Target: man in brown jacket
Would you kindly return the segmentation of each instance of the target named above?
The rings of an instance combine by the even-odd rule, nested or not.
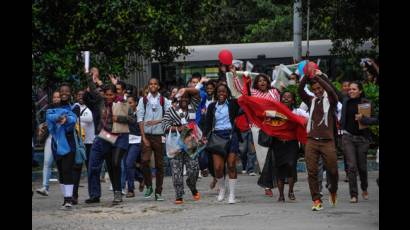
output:
[[[309,118],[307,127],[308,139],[305,148],[305,158],[307,166],[309,187],[314,203],[311,211],[317,211],[323,208],[319,189],[318,176],[318,165],[319,157],[322,156],[324,161],[328,176],[330,180],[330,185],[329,190],[330,194],[329,201],[334,207],[336,204],[336,194],[338,186],[338,174],[336,148],[335,149],[334,126],[335,112],[338,100],[336,93],[329,84],[319,76],[322,75],[321,71],[314,67],[314,63],[307,63],[307,74],[300,83],[298,90],[300,96],[304,103],[308,104],[309,110]],[[308,80],[314,96],[310,96],[305,92],[304,88]]]

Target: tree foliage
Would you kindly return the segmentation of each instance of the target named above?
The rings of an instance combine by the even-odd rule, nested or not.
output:
[[[176,0],[178,1],[128,0],[95,1],[73,0],[38,0],[32,2],[32,52],[33,76],[42,76],[36,79],[36,83],[49,85],[54,83],[56,79],[65,80],[79,74],[83,71],[81,63],[80,51],[89,50],[92,54],[92,62],[98,64],[102,72],[119,74],[125,76],[125,70],[124,65],[127,54],[132,53],[163,62],[169,62],[179,55],[187,52],[185,47],[193,34],[194,22],[197,18],[196,11],[202,1]]]
[[[72,80],[82,73],[82,62],[79,51],[90,50],[92,54],[92,64],[98,65],[102,73],[113,73],[125,77],[130,67],[141,68],[137,63],[131,63],[124,69],[127,54],[136,54],[165,63],[170,62],[179,55],[187,53],[185,45],[215,44],[253,42],[270,42],[292,40],[293,26],[293,1],[289,0],[196,0],[192,1],[186,0],[112,0],[108,1],[60,0],[33,0],[32,5],[32,68],[33,76],[42,76],[35,78],[35,84],[50,85],[59,80]],[[310,0],[310,39],[332,39],[334,43],[333,53],[350,58],[349,64],[357,65],[358,59],[356,48],[365,41],[370,40],[378,46],[379,0],[361,0],[357,1],[339,0]],[[303,39],[306,39],[306,22],[307,0],[302,0]]]

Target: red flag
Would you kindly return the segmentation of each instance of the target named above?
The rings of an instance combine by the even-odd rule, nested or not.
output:
[[[239,105],[241,106],[250,121],[260,128],[267,134],[283,140],[296,140],[296,139],[302,143],[306,143],[307,138],[306,127],[306,119],[303,117],[295,114],[285,105],[277,101],[271,101],[263,98],[259,98],[250,96],[242,95],[238,100]]]

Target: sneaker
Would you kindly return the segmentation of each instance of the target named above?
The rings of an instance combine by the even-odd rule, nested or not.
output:
[[[78,197],[72,197],[72,205],[77,205],[78,203]]]
[[[44,187],[40,188],[42,189],[37,189],[36,192],[41,195],[44,196],[48,196],[49,194],[46,188]]]
[[[115,191],[114,194],[114,198],[112,204],[113,202],[113,206],[114,205],[118,204],[123,201],[122,198],[122,192],[120,191]]]
[[[90,198],[86,200],[85,199],[85,203],[89,204],[94,203],[99,203],[100,201],[100,199],[98,198]]]
[[[350,202],[351,203],[358,203],[358,201],[357,197],[353,197],[355,196],[351,197]]]
[[[242,174],[246,174],[248,172],[246,170],[242,170]]]
[[[61,209],[66,210],[71,210],[72,208],[72,202],[71,198],[65,197],[64,196],[64,201],[61,207]]]
[[[127,195],[126,193],[126,198],[136,197],[135,196],[135,195],[133,191],[128,191]]]
[[[312,207],[312,211],[318,211],[323,209],[322,204],[320,200],[315,200],[313,205]]]
[[[71,202],[66,202],[62,208],[65,210],[72,210],[72,206]]]
[[[111,183],[109,190],[109,191],[113,191],[113,187]]]
[[[363,191],[362,196],[364,200],[368,200],[368,192],[367,191]]]
[[[273,197],[273,193],[271,189],[267,188],[266,190],[265,188],[265,195],[271,197]]]
[[[193,195],[193,199],[196,201],[200,200],[200,194],[201,193],[197,192]]]
[[[204,171],[203,169],[201,173],[203,177],[208,177],[209,173],[208,169],[204,169]]]
[[[220,202],[224,200],[225,192],[225,187],[221,188],[219,188],[219,192],[217,197],[217,201]]]
[[[175,203],[176,205],[183,204],[184,203],[182,198],[177,198],[179,199],[176,199]]]
[[[330,193],[329,200],[330,204],[334,207],[336,206],[337,202],[337,194],[335,193]]]
[[[228,203],[231,204],[235,204],[236,202],[235,196],[234,196],[230,194],[228,197]]]
[[[160,195],[162,194],[155,193],[155,200],[158,201],[164,201],[164,198]]]
[[[146,198],[151,198],[153,191],[153,190],[152,186],[148,186],[150,187],[147,187],[145,192],[144,197],[144,198],[148,199]]]
[[[251,172],[250,174],[249,172],[249,176],[254,176],[258,175],[254,172]]]
[[[126,195],[127,194],[125,190],[126,189],[122,189],[121,193],[122,191],[122,195]]]

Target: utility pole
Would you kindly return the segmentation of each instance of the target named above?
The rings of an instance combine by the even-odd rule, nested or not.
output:
[[[307,12],[307,43],[306,58],[308,60],[310,55],[309,42],[309,37],[310,21],[310,0],[308,0],[307,5],[308,3]]]
[[[302,49],[302,8],[302,1],[300,0],[296,0],[294,1],[293,14],[293,36],[294,46],[293,59],[297,62],[301,61]]]

